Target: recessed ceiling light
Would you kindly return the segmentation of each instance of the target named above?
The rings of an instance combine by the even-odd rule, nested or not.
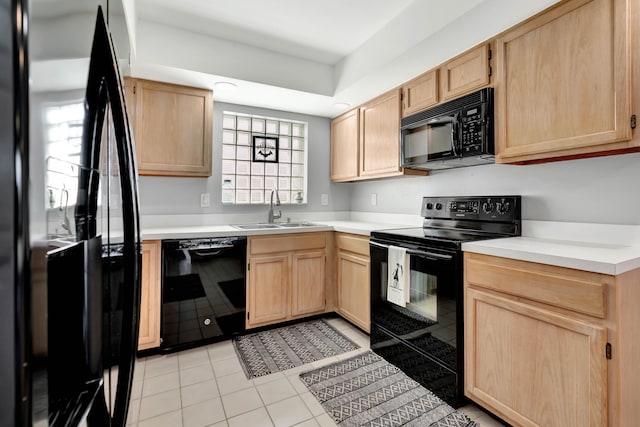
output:
[[[237,89],[237,85],[233,83],[224,81],[220,81],[222,82],[216,82],[214,85],[214,89],[220,91],[230,91],[235,90]]]
[[[334,104],[334,108],[339,109],[345,109],[350,107],[350,104],[348,103],[343,102],[339,102]]]

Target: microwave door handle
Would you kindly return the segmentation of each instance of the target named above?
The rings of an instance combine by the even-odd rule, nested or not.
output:
[[[453,153],[456,158],[460,154],[458,154],[456,145],[460,142],[460,150],[462,155],[462,146],[460,138],[460,132],[459,125],[458,114],[455,114],[452,118],[452,126],[451,133],[452,131],[451,140],[451,144]]]
[[[435,253],[431,252],[411,249],[406,248],[406,252],[411,255],[419,256],[425,258],[432,260],[441,260],[450,261],[453,257],[452,255],[448,255]],[[370,245],[385,249],[389,249],[389,245],[386,245],[371,241],[370,240]]]
[[[456,122],[456,116],[446,116],[442,117],[438,117],[428,121],[427,124],[430,125],[434,125],[445,124],[449,123]]]

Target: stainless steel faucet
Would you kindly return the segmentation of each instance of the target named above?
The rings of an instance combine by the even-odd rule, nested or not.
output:
[[[275,205],[280,207],[280,200],[279,195],[277,189],[273,189],[271,192],[270,197],[270,207],[268,215],[268,221],[269,223],[273,223],[275,219],[279,219],[282,215],[282,211],[280,210],[276,213],[275,214],[273,209],[274,203],[274,194],[275,192],[276,200]]]

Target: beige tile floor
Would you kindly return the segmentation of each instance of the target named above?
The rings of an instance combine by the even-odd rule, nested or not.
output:
[[[300,372],[325,365],[369,349],[369,337],[342,319],[329,319],[331,324],[359,345],[361,349],[285,371],[250,380],[246,378],[230,340],[168,355],[158,355],[139,359],[136,363],[130,409],[127,425],[142,427],[289,427],[335,426],[334,422],[297,376]],[[503,426],[475,406],[470,405],[460,409],[484,427]]]

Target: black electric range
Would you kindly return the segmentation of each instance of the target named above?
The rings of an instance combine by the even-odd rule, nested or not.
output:
[[[466,403],[463,393],[464,363],[463,335],[464,331],[463,312],[463,261],[461,243],[486,239],[518,236],[521,232],[521,196],[467,196],[463,197],[424,197],[422,203],[423,227],[405,228],[374,231],[370,242],[371,264],[371,348],[455,408]],[[398,262],[397,254],[389,263],[391,247],[397,252],[399,247],[406,255],[406,263]],[[398,275],[406,275],[404,296],[398,301]]]

